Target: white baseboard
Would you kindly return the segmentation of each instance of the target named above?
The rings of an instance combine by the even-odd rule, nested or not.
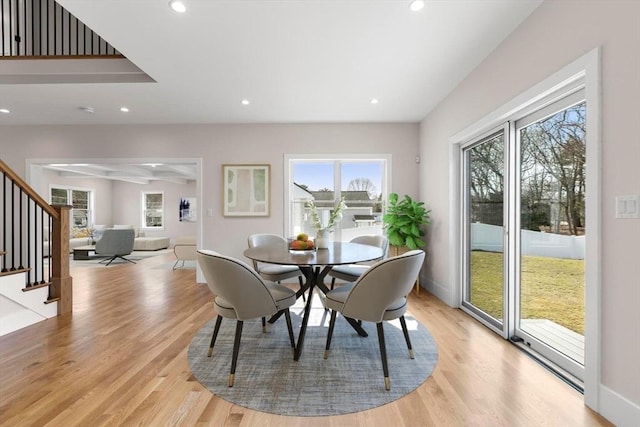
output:
[[[600,390],[599,413],[608,420],[618,427],[635,427],[640,425],[640,406],[634,403],[612,390],[605,386],[601,385]]]
[[[426,283],[426,288],[428,291],[448,305],[455,308],[457,307],[457,304],[452,303],[453,296],[451,290],[447,287],[436,283],[431,280],[427,280],[423,281],[421,278],[421,283]]]

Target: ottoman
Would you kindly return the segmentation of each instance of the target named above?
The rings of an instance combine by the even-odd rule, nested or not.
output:
[[[140,251],[153,251],[168,248],[170,244],[170,239],[167,237],[137,237],[134,241],[134,245],[133,250]]]

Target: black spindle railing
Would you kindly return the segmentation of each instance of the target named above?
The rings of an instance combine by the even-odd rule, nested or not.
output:
[[[0,193],[2,208],[1,230],[2,234],[0,253],[2,253],[2,268],[0,274],[8,274],[20,272],[25,272],[25,288],[48,284],[52,277],[52,268],[50,260],[51,242],[52,215],[41,206],[17,183],[7,174],[2,171],[2,185]]]
[[[23,208],[22,210],[24,199],[24,194],[22,189],[19,189],[19,199],[18,203],[19,207],[19,216],[18,214],[19,222],[19,227],[18,229],[20,234],[19,238],[19,242],[23,242],[23,235],[24,231],[23,224]],[[19,252],[19,263],[18,270],[24,270],[23,256],[23,252],[21,249]]]
[[[60,56],[110,56],[123,57],[120,53],[104,39],[89,29],[73,15],[53,0],[0,0],[0,11],[2,16],[0,27],[1,48],[0,57],[18,57],[33,56],[37,57]],[[71,49],[75,43],[75,52]]]
[[[6,194],[6,186],[8,179],[6,175],[3,175],[2,198],[3,219],[2,224],[2,250],[3,248],[2,257],[2,268],[0,272],[5,273],[8,271],[6,267],[6,251],[3,249],[7,247],[7,230],[6,226],[7,210],[7,202],[6,197],[3,196]]]

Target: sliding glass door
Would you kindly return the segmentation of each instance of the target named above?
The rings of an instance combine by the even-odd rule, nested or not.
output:
[[[498,129],[464,149],[465,191],[464,228],[466,237],[465,270],[465,280],[463,304],[490,325],[499,330],[503,330],[503,322],[505,315],[505,271],[504,230],[505,148],[505,129]]]
[[[473,140],[461,147],[462,172],[463,288],[462,307],[493,330],[533,351],[568,378],[582,380],[584,371],[584,283],[586,168],[586,106],[583,89],[576,91],[541,107],[518,119]]]
[[[514,335],[536,351],[560,366],[574,377],[581,379],[584,371],[584,310],[585,256],[586,138],[586,105],[581,91],[515,122],[516,140],[519,147],[519,242],[517,256],[518,289]]]

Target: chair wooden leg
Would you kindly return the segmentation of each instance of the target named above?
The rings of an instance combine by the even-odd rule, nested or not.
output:
[[[330,284],[330,289],[333,290],[335,285],[336,279],[335,277],[332,277],[331,286]]]
[[[411,359],[414,359],[414,355],[406,323],[405,317],[401,315],[400,320],[401,324],[406,343],[409,351],[409,355]]]
[[[233,352],[232,359],[231,369],[229,377],[229,382],[228,386],[233,388],[234,383],[234,379],[239,349],[242,331],[243,325],[243,321],[238,320],[236,326],[236,331],[235,335]]]
[[[286,309],[285,310],[285,316],[289,335],[291,347],[295,349],[295,342],[290,313],[289,308],[288,308]]]
[[[266,317],[262,317],[262,332],[265,333],[266,333]]]
[[[336,314],[337,314],[336,310],[331,310],[330,321],[329,325],[327,338],[324,355],[324,359],[327,359],[328,357],[330,346],[331,341],[334,328],[336,319]]]
[[[208,352],[208,357],[211,357],[214,346],[219,330],[221,323],[222,317],[218,314],[216,321],[214,329]]]
[[[385,388],[387,391],[390,390],[390,382],[388,368],[386,352],[386,347],[385,343],[383,326],[383,322],[379,322],[377,325],[378,338],[383,368],[384,378],[385,384]]]

